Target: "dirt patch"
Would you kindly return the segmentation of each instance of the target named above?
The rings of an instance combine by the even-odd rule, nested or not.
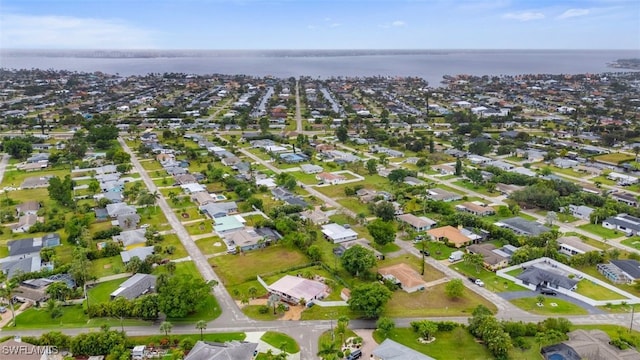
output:
[[[290,306],[290,309],[284,313],[284,315],[281,320],[300,320],[301,316],[301,313],[304,311],[305,307],[300,305],[295,305],[297,306]]]

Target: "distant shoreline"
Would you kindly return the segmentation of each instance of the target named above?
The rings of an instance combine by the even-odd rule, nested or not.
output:
[[[621,69],[636,70],[640,70],[640,58],[633,58],[629,59],[619,59],[611,63],[608,63],[607,66],[612,68]]]

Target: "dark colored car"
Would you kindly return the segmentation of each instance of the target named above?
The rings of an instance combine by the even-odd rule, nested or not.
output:
[[[347,360],[352,360],[359,359],[361,356],[362,358],[362,351],[358,349],[356,350],[354,350],[347,358]]]
[[[430,256],[430,252],[426,250],[420,250],[420,253],[425,255],[426,256]]]
[[[546,295],[556,296],[557,294],[557,292],[553,290],[549,289],[541,289],[540,292],[541,294]]]

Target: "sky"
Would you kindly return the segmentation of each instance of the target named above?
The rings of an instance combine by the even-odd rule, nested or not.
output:
[[[118,0],[0,0],[0,48],[11,49],[636,49],[640,50],[640,0]]]

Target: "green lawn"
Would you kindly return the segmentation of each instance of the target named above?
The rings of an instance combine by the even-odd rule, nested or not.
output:
[[[199,249],[206,255],[219,253],[228,251],[225,245],[218,236],[213,236],[197,240],[195,242]],[[215,246],[216,243],[221,246]]]
[[[99,327],[104,324],[108,324],[115,327],[120,326],[120,319],[101,318],[97,319],[88,319],[84,313],[82,305],[62,306],[63,315],[57,319],[52,319],[47,310],[43,309],[30,308],[17,316],[16,321],[17,326],[11,329],[48,329],[55,328],[92,327]],[[140,320],[130,319],[125,319],[123,322],[124,325],[138,326],[150,324],[149,322]]]
[[[635,156],[631,154],[615,153],[609,153],[611,154],[606,154],[595,156],[595,159],[602,161],[611,163],[616,165],[622,163],[622,162],[631,161],[635,160]]]
[[[456,263],[450,266],[450,267],[466,276],[469,276],[480,279],[485,283],[485,287],[489,290],[496,292],[519,291],[527,290],[525,288],[510,281],[509,281],[498,276],[493,272],[487,270],[482,267],[479,267],[477,272],[476,266],[461,262]]]
[[[204,303],[200,304],[200,309],[194,313],[187,316],[183,318],[167,318],[167,321],[170,321],[176,323],[192,322],[194,323],[200,320],[210,321],[215,319],[221,315],[222,310],[218,303],[216,299],[213,295],[209,295]]]
[[[604,239],[618,238],[625,235],[619,231],[604,228],[599,224],[584,224],[577,227],[584,230],[601,237]]]
[[[51,168],[40,171],[27,172],[22,170],[6,170],[0,187],[19,187],[26,178],[33,177],[53,176],[57,176],[63,179],[66,175],[70,175],[70,171],[69,168],[55,167],[57,168]],[[14,193],[11,191],[10,195]],[[43,189],[46,191],[46,188]]]
[[[635,236],[628,238],[621,241],[621,243],[632,248],[634,248],[640,250],[640,236]]]
[[[603,300],[601,301],[609,300],[624,299],[625,297],[615,292],[597,284],[587,279],[583,279],[577,284],[577,288],[576,293],[586,296],[594,300]]]
[[[270,345],[278,349],[284,350],[288,353],[292,354],[300,351],[299,345],[297,343],[294,339],[287,335],[282,333],[271,331],[267,331],[261,338],[261,340]]]
[[[213,224],[212,220],[207,220],[203,219],[203,220],[197,222],[191,223],[184,225],[185,228],[190,235],[194,235],[211,234],[213,235]]]
[[[483,195],[492,197],[498,195],[498,192],[490,192],[483,186],[477,186],[472,183],[473,182],[463,180],[459,180],[452,183],[456,185],[470,190],[479,193]]]
[[[237,332],[235,333],[204,333],[202,337],[203,341],[218,342],[224,343],[224,342],[236,340],[241,341],[246,338],[246,333]],[[150,336],[128,336],[127,338],[128,342],[135,344],[159,344],[165,336],[163,335],[154,335]],[[193,334],[179,334],[171,335],[171,339],[177,339],[181,340],[189,338],[195,342],[201,340],[201,336],[198,332]],[[194,332],[198,331],[194,326]]]
[[[225,285],[233,285],[242,283],[248,281],[255,280],[257,275],[270,273],[286,269],[295,266],[299,266],[309,262],[305,255],[298,251],[286,248],[280,245],[274,245],[261,250],[253,251],[235,255],[226,255],[212,258],[208,261],[213,266]]]
[[[418,341],[418,335],[413,332],[411,328],[397,328],[391,331],[387,337],[397,342],[436,359],[442,359],[479,360],[484,360],[493,358],[490,352],[483,346],[466,330],[461,327],[450,332],[437,332],[435,335],[436,340],[429,344],[423,344]],[[380,343],[386,338],[377,331],[374,331],[374,338],[376,342]],[[523,359],[519,357],[516,359]]]
[[[106,258],[102,258],[91,261],[91,274],[99,278],[101,277],[108,276],[125,272],[125,267],[123,263],[120,254],[115,256]]]
[[[380,246],[376,244],[372,244],[376,249],[384,254],[386,254],[398,251],[401,249],[399,246],[392,242],[393,243],[388,243],[383,246]]]
[[[510,300],[511,303],[528,312],[540,315],[556,316],[567,315],[584,315],[588,314],[587,310],[577,305],[561,299],[553,297],[546,297],[542,307],[537,305],[537,301],[535,297],[523,298]],[[558,306],[551,306],[555,303]]]
[[[298,180],[305,184],[309,185],[313,185],[318,183],[318,181],[316,178],[316,174],[307,174],[303,172],[299,171],[293,171],[289,173],[295,176],[297,180]]]
[[[443,243],[439,241],[432,241],[426,240],[422,243],[415,244],[415,247],[420,250],[424,247],[430,254],[430,256],[437,260],[443,260],[448,259],[452,252],[456,251],[457,249],[450,247]]]
[[[120,284],[127,280],[127,278],[123,278],[121,279],[112,280],[105,282],[99,283],[92,287],[88,291],[89,303],[92,304],[107,302],[110,300],[110,294],[118,288]]]

